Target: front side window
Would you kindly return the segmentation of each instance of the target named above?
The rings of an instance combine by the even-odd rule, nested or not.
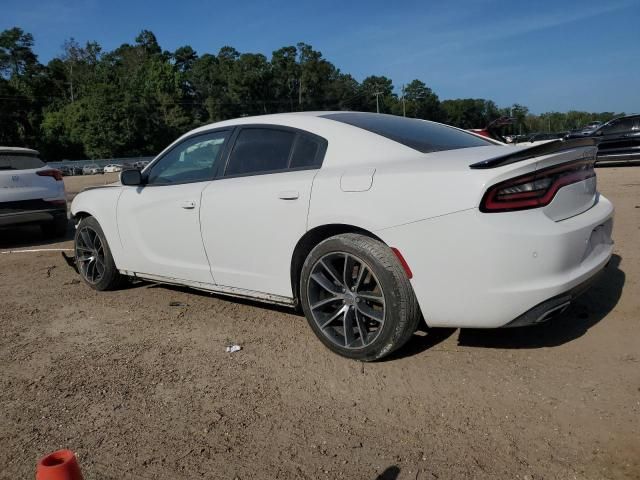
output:
[[[265,128],[245,128],[240,131],[229,159],[225,174],[227,176],[251,174],[282,170],[288,168],[290,153],[296,134],[290,131]]]
[[[147,183],[156,185],[185,183],[212,180],[214,168],[221,155],[228,131],[218,131],[189,138],[176,146],[151,167],[148,177]]]

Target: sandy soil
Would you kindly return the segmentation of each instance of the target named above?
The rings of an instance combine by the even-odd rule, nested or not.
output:
[[[367,365],[339,358],[322,347],[301,317],[289,311],[170,287],[141,284],[119,291],[98,294],[82,284],[58,252],[4,253],[11,249],[71,247],[71,241],[47,242],[32,228],[0,231],[0,419],[0,479],[32,478],[38,457],[63,446],[78,453],[86,480],[101,479],[263,478],[436,479],[482,478],[559,479],[640,478],[640,180],[640,167],[599,169],[600,189],[616,203],[615,257],[596,286],[552,324],[520,330],[433,330],[417,333],[406,348],[387,361]],[[70,195],[88,183],[112,181],[115,175],[65,178]],[[224,347],[232,342],[242,345],[242,351],[228,355]]]

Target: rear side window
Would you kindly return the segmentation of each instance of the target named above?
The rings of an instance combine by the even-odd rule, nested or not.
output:
[[[319,141],[307,135],[299,134],[295,143],[290,164],[290,168],[319,167],[322,162],[322,154],[321,150],[323,146]]]
[[[478,137],[470,133],[441,124],[422,120],[383,114],[358,112],[346,112],[323,115],[322,117],[354,126],[377,134],[421,152],[425,153],[473,147],[488,146],[495,146],[496,143]]]
[[[288,168],[289,158],[296,134],[293,132],[281,130],[262,128],[248,128],[241,130],[237,138],[226,169],[225,175],[230,176],[281,170]]]
[[[5,170],[16,170],[35,169],[43,167],[45,163],[35,156],[4,153],[0,153],[0,171]]]

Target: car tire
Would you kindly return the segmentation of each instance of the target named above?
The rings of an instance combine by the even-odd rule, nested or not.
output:
[[[362,235],[349,233],[331,237],[318,244],[309,254],[303,264],[300,281],[300,298],[302,308],[311,328],[325,346],[341,356],[362,361],[371,361],[381,359],[404,345],[416,330],[421,317],[419,306],[408,277],[399,261],[389,247],[379,240]]]
[[[92,288],[99,291],[112,290],[121,287],[127,278],[120,274],[116,266],[103,230],[97,220],[92,215],[81,219],[77,226],[74,241],[75,260],[78,271],[84,282]]]
[[[43,235],[47,238],[57,238],[65,236],[67,232],[68,226],[68,220],[66,216],[61,215],[53,220],[53,221],[41,224],[40,227]]]

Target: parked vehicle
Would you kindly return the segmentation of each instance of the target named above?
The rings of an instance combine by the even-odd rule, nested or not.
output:
[[[85,190],[74,199],[71,210],[78,225],[75,238],[76,263],[83,281],[96,290],[114,289],[127,277],[188,286],[232,296],[302,307],[312,330],[327,347],[339,354],[364,361],[382,358],[403,345],[423,320],[430,327],[498,327],[536,324],[564,310],[610,260],[613,205],[596,190],[594,141],[587,139],[553,142],[532,147],[508,146],[446,125],[404,117],[358,112],[316,112],[243,118],[207,125],[182,136],[156,157],[144,171],[126,170],[121,173],[121,183]]]
[[[140,170],[144,169],[150,162],[148,161],[137,161],[132,164],[133,166],[133,168]]]
[[[122,167],[120,165],[116,164],[108,164],[110,165],[106,165],[103,170],[104,173],[109,173],[118,172],[122,171]]]
[[[9,147],[0,147],[0,226],[4,227],[25,224],[39,224],[45,236],[62,236],[66,231],[68,222],[66,198],[63,177],[60,170],[49,168],[39,157],[39,153],[35,150],[25,148]]]
[[[595,130],[595,129],[600,127],[603,123],[599,121],[593,121],[583,126],[582,130],[586,132],[589,131]]]
[[[82,169],[82,174],[85,175],[91,175],[103,173],[103,169],[96,164],[88,164],[90,165],[85,165]]]
[[[516,118],[512,117],[503,116],[490,122],[486,127],[478,129],[469,129],[469,131],[477,135],[483,136],[503,143],[508,143],[507,138],[502,135],[501,128],[512,125],[516,122]]]
[[[62,165],[59,169],[62,171],[64,175],[72,176],[77,175],[82,175],[83,173],[83,167],[71,164],[65,164],[67,165]]]
[[[58,169],[64,177],[65,176],[73,176],[74,172],[73,173],[73,168],[66,165],[61,165],[63,166],[59,166]]]
[[[567,132],[547,133],[532,133],[515,140],[514,144],[534,144],[556,140],[561,139],[567,135]]]
[[[611,120],[587,134],[569,134],[566,138],[581,138],[586,137],[596,139],[598,146],[598,164],[605,163],[612,163],[638,161],[640,160],[640,115],[630,115]]]

